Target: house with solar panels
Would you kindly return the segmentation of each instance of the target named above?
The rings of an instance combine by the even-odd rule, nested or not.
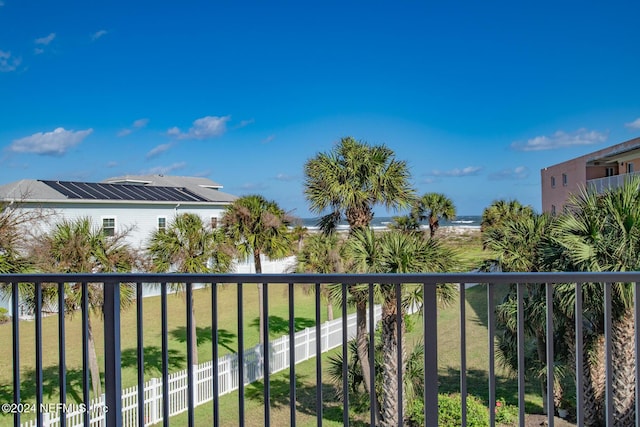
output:
[[[33,180],[23,180],[0,186],[0,202],[14,203],[22,209],[38,209],[49,213],[49,223],[38,224],[40,231],[45,232],[53,224],[64,218],[71,220],[87,216],[108,235],[114,235],[128,230],[128,241],[135,248],[143,248],[152,232],[165,227],[177,214],[187,212],[198,214],[213,227],[217,226],[226,206],[233,202],[237,197],[221,191],[222,186],[207,178],[157,175],[145,175],[141,176],[126,176],[111,178],[99,183],[71,181]]]

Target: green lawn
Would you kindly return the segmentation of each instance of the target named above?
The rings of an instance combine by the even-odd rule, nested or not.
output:
[[[145,380],[161,376],[161,348],[160,297],[151,297],[143,299],[144,309],[143,323],[145,354]],[[45,317],[42,322],[42,343],[44,386],[44,399],[47,404],[59,402],[58,379],[58,315]],[[182,294],[168,295],[168,316],[170,371],[178,371],[186,368],[186,318],[185,299]],[[78,313],[65,319],[68,402],[81,402],[81,388],[82,382],[81,319]],[[218,288],[219,349],[220,355],[237,352],[237,293],[235,285],[223,285]],[[35,402],[35,321],[20,321],[21,401],[25,402]],[[132,307],[122,312],[121,325],[122,355],[122,378],[123,388],[137,384],[136,355],[136,309]],[[194,303],[196,314],[199,362],[210,360],[212,355],[211,340],[211,289],[194,290]],[[288,285],[269,284],[269,312],[271,336],[275,338],[288,333]],[[10,322],[0,325],[0,342],[5,343],[3,350],[8,356],[0,358],[0,402],[9,402],[13,401],[12,368],[12,331]],[[244,345],[248,348],[258,343],[258,294],[256,285],[248,284],[244,287],[243,303],[244,317]],[[314,295],[300,285],[295,288],[295,324],[297,330],[315,325]],[[96,350],[102,371],[104,344],[103,329],[100,316],[92,314],[91,319],[96,340]],[[326,321],[326,308],[323,306],[321,320]],[[335,313],[341,312],[336,306]],[[4,417],[0,415],[0,425]]]
[[[488,347],[486,320],[487,305],[485,287],[479,286],[467,290],[467,318],[466,323],[469,392],[487,402],[488,386]],[[460,347],[458,301],[450,306],[440,309],[438,325],[439,379],[441,392],[459,392]],[[160,297],[144,298],[145,378],[159,377],[161,373]],[[186,314],[184,297],[180,294],[168,296],[170,372],[186,368],[186,347],[185,336]],[[220,354],[235,352],[237,348],[236,285],[223,285],[218,288],[219,348]],[[81,326],[80,315],[66,318],[68,402],[81,401]],[[57,371],[57,315],[43,318],[44,389],[45,402],[58,402]],[[298,426],[315,425],[315,396],[316,390],[315,361],[311,360],[296,366],[298,385],[297,414]],[[20,321],[21,392],[22,402],[33,402],[35,398],[34,321]],[[122,380],[125,388],[136,384],[136,332],[135,309],[131,308],[122,313]],[[195,304],[198,332],[198,355],[200,363],[211,359],[211,289],[195,290]],[[275,338],[288,332],[288,306],[287,285],[269,285],[269,306],[271,336]],[[489,256],[481,248],[479,233],[466,237],[448,236],[442,240],[460,253],[460,271],[467,271]],[[289,419],[288,370],[271,376],[272,398],[272,425],[288,425]],[[3,350],[8,357],[0,358],[0,402],[11,402],[13,398],[11,355],[12,347],[11,323],[0,325],[0,341],[5,343]],[[243,302],[244,314],[245,348],[258,343],[258,295],[256,285],[245,285]],[[314,296],[302,286],[296,286],[295,320],[296,330],[315,324]],[[327,376],[323,377],[324,426],[342,425],[341,407]],[[249,385],[246,391],[246,416],[248,425],[263,425],[263,412],[260,383]],[[497,373],[497,396],[512,404],[517,404],[516,380],[508,373],[499,369]],[[238,413],[237,391],[221,397],[220,404],[222,425],[236,425]],[[196,408],[196,425],[211,425],[212,409],[211,403]],[[528,389],[527,400],[527,412],[540,412],[542,405],[538,390]],[[92,316],[99,358],[102,365],[103,340],[100,316]],[[418,320],[413,331],[407,337],[408,344],[422,338],[422,321]],[[187,423],[185,414],[172,418],[172,424],[181,425]],[[357,425],[368,425],[365,416],[356,418]],[[0,416],[0,425],[6,424],[10,418],[6,416]],[[326,320],[326,308],[322,308],[322,321]],[[498,290],[496,301],[502,296]],[[339,315],[339,306],[333,310]]]

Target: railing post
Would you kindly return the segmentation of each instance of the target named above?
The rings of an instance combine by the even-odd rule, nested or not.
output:
[[[121,374],[120,304],[120,283],[104,282],[104,303],[103,307],[104,317],[104,326],[105,356],[104,360],[105,368],[105,418],[107,427],[118,427],[122,426],[122,414],[121,391],[122,387]]]
[[[436,284],[423,283],[423,305],[424,349],[424,385],[425,383],[424,398],[425,426],[429,427],[438,425],[438,378],[437,345],[437,303]]]

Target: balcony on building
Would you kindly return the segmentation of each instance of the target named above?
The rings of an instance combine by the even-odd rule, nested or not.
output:
[[[595,191],[599,193],[622,186],[625,180],[640,173],[640,147],[631,147],[622,149],[587,160],[586,169],[587,188]]]

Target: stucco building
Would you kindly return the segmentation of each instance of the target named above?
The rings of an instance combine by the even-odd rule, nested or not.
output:
[[[542,211],[553,214],[562,212],[570,194],[579,192],[586,188],[591,188],[598,192],[602,192],[609,188],[613,188],[622,185],[626,176],[640,172],[640,137],[618,144],[551,166],[541,170]]]

